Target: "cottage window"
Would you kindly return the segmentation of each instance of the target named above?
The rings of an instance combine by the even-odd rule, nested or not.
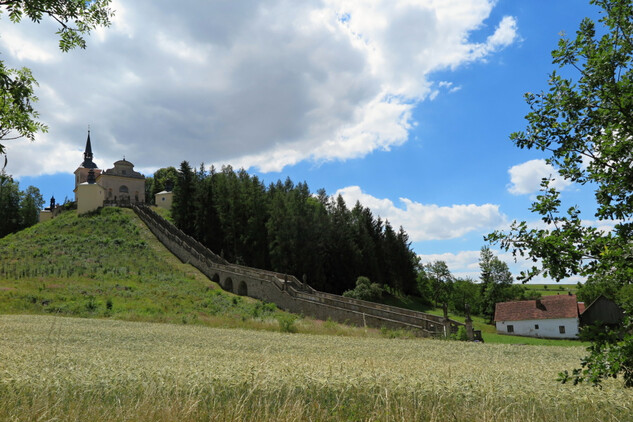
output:
[[[514,328],[513,325],[508,325],[507,327],[507,331],[508,333],[512,333],[514,332]]]
[[[539,329],[539,325],[537,324],[535,324],[535,329],[538,330]]]
[[[565,326],[559,326],[559,330],[560,334],[565,334]]]

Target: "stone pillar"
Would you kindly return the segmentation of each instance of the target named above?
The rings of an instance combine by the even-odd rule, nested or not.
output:
[[[466,304],[465,307],[466,318],[465,319],[465,324],[467,337],[469,341],[473,341],[474,340],[474,336],[472,320],[470,316],[470,308],[468,304]]]
[[[451,333],[451,328],[450,321],[448,317],[448,310],[447,303],[443,303],[443,313],[444,317],[443,319],[444,331],[444,335],[446,338],[450,337]]]

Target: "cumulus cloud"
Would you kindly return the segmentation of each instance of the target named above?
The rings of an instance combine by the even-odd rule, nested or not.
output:
[[[377,198],[365,193],[357,186],[350,186],[338,190],[334,195],[341,195],[348,205],[352,206],[358,201],[384,220],[388,220],[395,227],[402,226],[409,235],[412,242],[429,240],[452,239],[457,238],[474,231],[488,231],[493,230],[506,222],[506,216],[499,211],[498,205],[489,204],[479,205],[453,205],[449,207],[434,205],[427,205],[412,201],[406,198],[399,198],[404,208],[397,207],[390,199]]]
[[[480,268],[479,266],[480,250],[467,250],[454,253],[424,254],[418,255],[422,265],[436,261],[444,261],[447,265],[453,276],[460,278],[469,278],[476,282],[480,281]],[[522,259],[519,255],[515,259],[510,252],[504,252],[499,250],[491,249],[494,255],[507,264],[515,280],[519,276],[521,271],[528,271],[535,263],[530,260]],[[560,282],[562,284],[575,284],[579,282],[584,282],[585,278],[578,276],[573,276]],[[541,276],[537,276],[528,283],[531,284],[554,283],[554,281]]]
[[[555,168],[542,159],[536,159],[511,167],[508,171],[510,178],[510,183],[507,190],[514,195],[531,194],[539,191],[541,182],[543,178],[552,178],[554,179],[550,186],[559,190],[563,190],[572,184],[560,176]]]
[[[58,155],[63,157],[83,146],[87,125],[91,123],[94,154],[106,164],[126,154],[141,168],[156,168],[185,160],[259,167],[263,171],[276,171],[303,160],[342,160],[363,156],[375,150],[386,150],[406,142],[412,124],[412,108],[433,94],[431,73],[483,59],[516,40],[516,20],[508,15],[497,22],[487,22],[495,0],[337,0],[210,2],[183,0],[176,6],[163,0],[140,0],[132,2],[113,1],[116,12],[112,27],[95,31],[88,40],[88,49],[62,54],[56,49],[55,24],[46,20],[38,25],[26,21],[14,26],[6,22],[0,41],[0,50],[7,65],[31,67],[42,88],[38,90],[40,118],[50,126],[49,135],[33,150],[26,142],[10,143],[10,171],[15,175],[48,172],[50,167],[38,164]],[[490,29],[483,43],[470,40],[471,32]],[[60,159],[54,166],[57,171],[67,164]]]

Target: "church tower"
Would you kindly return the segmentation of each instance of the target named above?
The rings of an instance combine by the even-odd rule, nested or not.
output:
[[[88,181],[88,175],[91,169],[92,170],[95,178],[101,174],[101,170],[99,170],[97,166],[93,161],[93,154],[91,144],[90,134],[90,130],[88,130],[86,145],[84,153],[84,160],[76,170],[74,173],[75,175],[75,200],[77,200],[77,188],[80,184]]]

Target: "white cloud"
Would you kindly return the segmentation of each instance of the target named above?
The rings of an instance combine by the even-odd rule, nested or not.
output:
[[[364,206],[370,208],[373,213],[390,222],[395,228],[402,226],[408,234],[413,242],[419,241],[457,238],[474,231],[490,231],[506,223],[506,216],[499,211],[498,205],[489,204],[479,205],[474,204],[445,206],[427,205],[412,201],[406,198],[399,198],[404,208],[399,208],[389,199],[380,199],[365,193],[357,186],[350,186],[339,190],[334,195],[341,195],[348,206],[352,206],[358,201]]]
[[[480,251],[467,250],[454,253],[428,254],[424,254],[418,255],[422,264],[430,263],[436,261],[444,261],[453,275],[458,278],[469,278],[476,282],[479,282],[480,272],[479,263]],[[503,252],[495,249],[491,249],[494,255],[507,264],[515,280],[515,283],[519,283],[516,279],[520,274],[521,271],[529,270],[534,264],[531,260],[523,259],[520,256],[515,259],[510,252]],[[584,277],[576,276],[560,281],[560,284],[574,284],[585,281]],[[528,283],[531,284],[556,283],[554,281],[541,276],[537,276]]]
[[[515,18],[505,17],[498,22],[487,22],[495,0],[338,0],[211,2],[182,0],[176,8],[164,1],[139,0],[132,2],[113,2],[116,13],[112,27],[95,31],[88,40],[88,49],[62,54],[57,50],[53,22],[11,24],[5,20],[0,46],[6,64],[20,67],[26,60],[40,83],[51,90],[38,90],[41,119],[51,128],[47,139],[54,139],[62,157],[82,147],[87,125],[92,123],[95,159],[126,155],[142,168],[174,165],[183,160],[236,164],[272,171],[303,160],[343,160],[363,156],[375,150],[386,150],[406,142],[413,122],[412,107],[433,95],[431,75],[436,71],[455,68],[485,58],[516,40]],[[16,175],[48,172],[51,153],[40,140],[40,149],[31,150],[26,142],[12,145],[10,172]],[[490,33],[484,42],[471,42],[470,33],[488,29]],[[55,171],[64,170],[66,164],[62,159],[54,165]]]
[[[514,195],[531,194],[539,191],[542,178],[552,178],[554,179],[550,186],[562,191],[573,183],[562,178],[554,167],[542,159],[536,159],[511,167],[508,171],[511,183],[508,187],[508,191]]]

